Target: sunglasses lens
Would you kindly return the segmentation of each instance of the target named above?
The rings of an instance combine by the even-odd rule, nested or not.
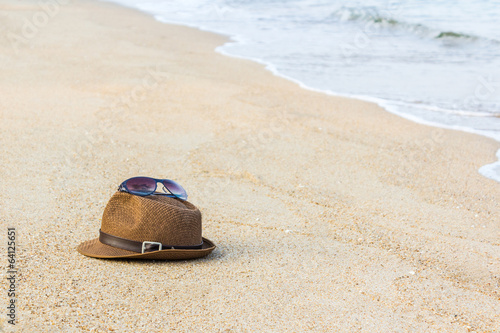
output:
[[[183,200],[187,200],[187,194],[183,187],[179,184],[171,180],[163,180],[162,182],[165,187],[174,195],[179,198]]]
[[[129,179],[125,184],[128,190],[131,194],[140,195],[146,195],[150,194],[155,191],[156,185],[156,181],[153,179],[145,177],[134,177],[136,178]]]

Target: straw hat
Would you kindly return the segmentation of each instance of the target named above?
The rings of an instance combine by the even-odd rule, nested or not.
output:
[[[209,254],[217,247],[209,240],[202,237],[202,223],[201,212],[192,204],[187,201],[160,195],[138,196],[123,192],[116,192],[109,201],[104,211],[102,221],[99,238],[83,242],[78,247],[78,252],[87,256],[99,258],[163,259],[177,260],[199,258]]]

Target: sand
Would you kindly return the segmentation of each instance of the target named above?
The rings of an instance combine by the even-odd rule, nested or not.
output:
[[[307,91],[266,71],[262,65],[217,54],[214,50],[228,38],[180,26],[162,24],[147,15],[106,3],[61,1],[44,10],[37,1],[4,0],[0,5],[1,168],[0,189],[4,276],[7,276],[7,227],[17,228],[17,324],[9,325],[6,315],[8,280],[2,279],[0,328],[5,331],[34,332],[406,332],[411,331],[500,332],[500,184],[479,175],[478,167],[493,162],[500,144],[480,136],[419,125],[390,114],[374,104]],[[193,261],[105,261],[82,256],[75,250],[80,242],[97,237],[104,206],[122,181],[137,174],[177,180],[188,190],[189,200],[203,212],[203,234],[219,246],[209,257]]]

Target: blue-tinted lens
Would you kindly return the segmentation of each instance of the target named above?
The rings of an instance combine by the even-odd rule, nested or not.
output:
[[[179,184],[174,181],[170,180],[163,180],[162,182],[165,187],[174,195],[179,198],[183,200],[187,200],[187,194],[183,187]]]
[[[127,189],[131,194],[140,195],[145,196],[143,195],[148,195],[154,192],[156,188],[156,181],[153,179],[145,177],[136,177],[130,179],[126,181],[125,185]]]

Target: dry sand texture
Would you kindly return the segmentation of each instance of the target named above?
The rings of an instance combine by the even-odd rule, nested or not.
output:
[[[261,65],[216,54],[213,48],[227,41],[224,37],[183,27],[162,24],[143,14],[110,4],[84,1],[61,1],[44,20],[39,2],[5,0],[0,3],[0,33],[1,189],[2,253],[6,253],[7,226],[16,227],[18,234],[17,327],[18,332],[317,332],[500,331],[500,301],[499,184],[477,174],[480,166],[494,161],[499,144],[483,137],[418,125],[391,115],[373,104],[311,92],[269,73]],[[191,201],[203,211],[204,235],[219,245],[211,256],[201,260],[176,262],[105,261],[88,258],[76,253],[78,243],[97,236],[103,208],[121,181],[137,174],[178,180],[188,191]],[[2,278],[1,307],[7,306],[7,280]],[[5,331],[13,329],[3,314],[0,327]]]

